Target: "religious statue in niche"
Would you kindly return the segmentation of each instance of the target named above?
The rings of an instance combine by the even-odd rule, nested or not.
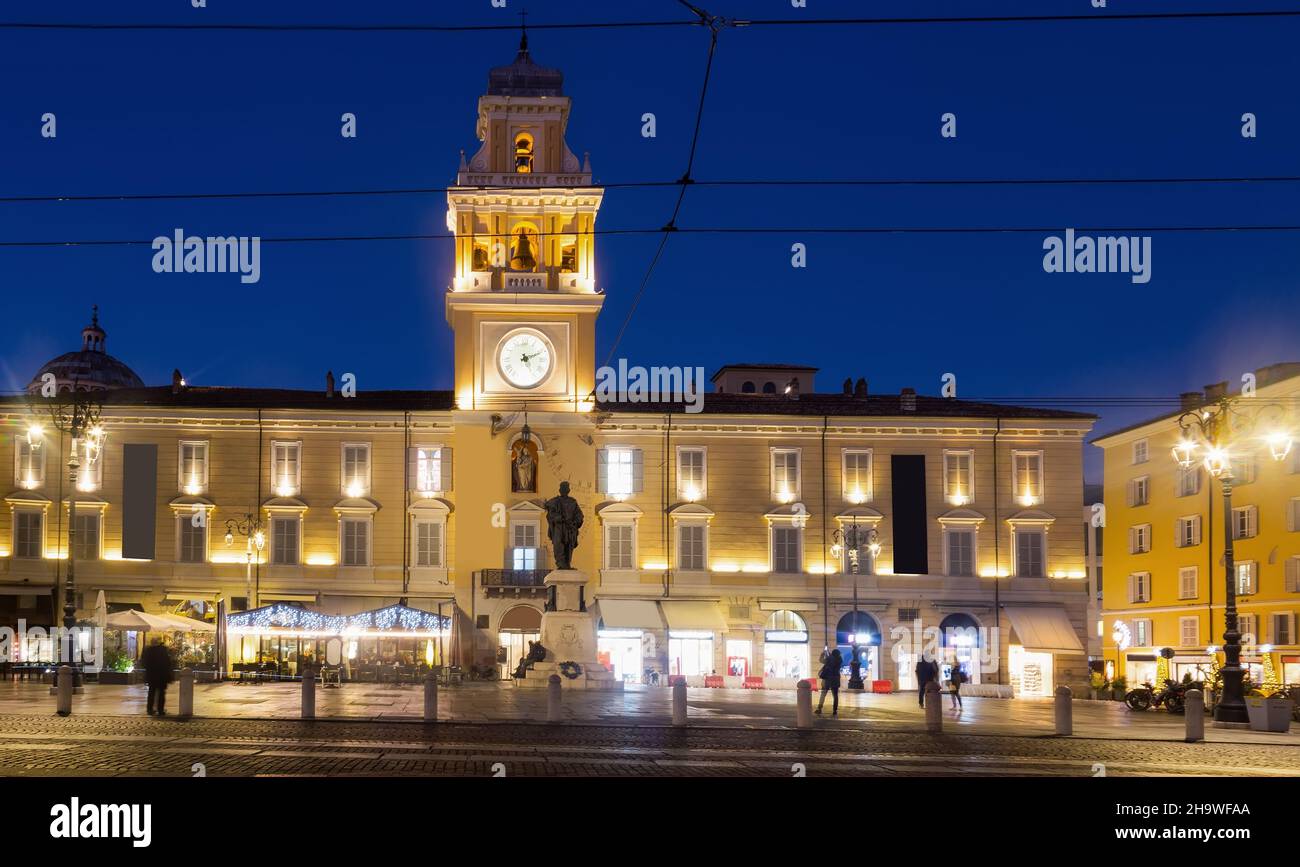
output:
[[[537,483],[538,451],[536,443],[529,439],[520,438],[511,448],[511,469],[512,493],[537,493]]]

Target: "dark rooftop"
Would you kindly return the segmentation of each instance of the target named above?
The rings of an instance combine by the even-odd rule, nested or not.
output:
[[[915,410],[903,410],[901,395],[887,394],[857,397],[840,393],[805,393],[795,399],[785,395],[709,392],[702,395],[702,414],[734,414],[812,416],[914,416],[920,418],[948,418],[1097,419],[1096,414],[1054,409],[1047,409],[915,395]],[[685,405],[681,402],[670,404],[619,401],[598,404],[598,408],[609,412],[644,413],[665,412],[684,413]]]

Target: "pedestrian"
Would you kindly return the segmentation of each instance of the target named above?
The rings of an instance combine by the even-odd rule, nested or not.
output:
[[[147,711],[149,715],[165,716],[165,695],[167,686],[173,678],[174,667],[171,655],[160,637],[155,637],[151,643],[142,653],[141,662],[144,669],[147,686]]]
[[[966,676],[961,669],[960,664],[954,663],[951,668],[949,683],[951,691],[951,708],[959,711],[962,707],[960,692],[961,685],[965,680]]]
[[[915,673],[918,685],[918,698],[919,704],[923,709],[924,705],[926,687],[930,681],[937,679],[937,667],[934,662],[923,657],[916,663]]]
[[[840,684],[842,661],[842,656],[838,648],[833,650],[824,663],[819,673],[822,683],[822,687],[817,708],[814,713],[821,714],[828,690],[833,695],[833,707],[832,716],[838,716],[838,692]]]

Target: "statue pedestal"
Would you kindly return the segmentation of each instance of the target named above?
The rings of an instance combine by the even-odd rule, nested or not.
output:
[[[614,672],[597,662],[597,633],[595,616],[583,609],[582,590],[587,582],[586,576],[578,570],[553,570],[544,580],[545,587],[554,588],[556,610],[543,612],[539,639],[547,651],[545,660],[535,663],[524,678],[516,681],[517,686],[529,688],[546,687],[550,674],[559,674],[563,688],[614,690],[623,691],[623,682],[614,678]],[[569,678],[560,669],[561,663],[574,662],[580,666],[581,672],[577,677]]]

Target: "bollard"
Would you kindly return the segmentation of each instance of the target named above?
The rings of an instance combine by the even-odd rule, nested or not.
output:
[[[1204,740],[1205,713],[1203,692],[1192,688],[1185,693],[1185,742],[1199,742]]]
[[[426,676],[424,687],[424,722],[438,722],[438,687],[435,672],[431,671]]]
[[[942,705],[940,688],[937,680],[929,680],[925,686],[925,704],[924,711],[927,732],[936,734],[942,733],[943,723]]]
[[[1068,686],[1060,685],[1055,690],[1055,734],[1059,736],[1067,736],[1072,735],[1072,691]]]
[[[178,719],[182,721],[192,719],[193,713],[194,673],[192,668],[187,667],[181,670],[179,678],[179,708]]]
[[[687,689],[684,681],[678,681],[672,687],[672,721],[674,726],[686,726],[688,721],[687,698]]]
[[[562,721],[561,702],[562,687],[559,675],[553,674],[548,677],[547,721],[551,723],[558,723]]]
[[[58,667],[56,676],[57,698],[57,714],[65,717],[70,715],[72,711],[72,703],[74,680],[73,669],[67,665]]]
[[[796,728],[811,728],[813,724],[813,719],[811,699],[811,687],[807,680],[802,680],[797,684],[796,703]]]
[[[315,689],[316,685],[314,669],[309,666],[302,671],[302,696],[301,719],[315,719]]]

